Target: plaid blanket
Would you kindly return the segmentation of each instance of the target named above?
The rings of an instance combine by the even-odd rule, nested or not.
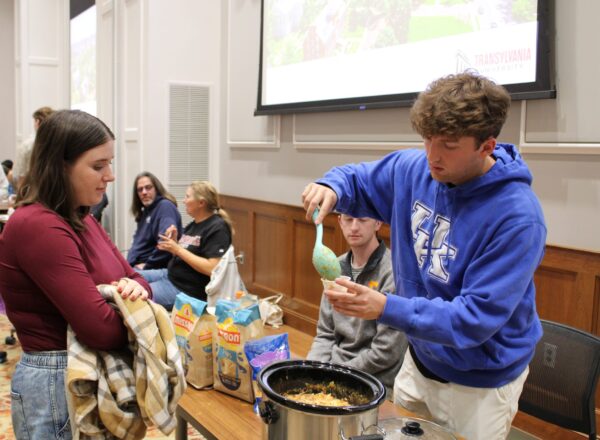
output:
[[[128,330],[129,350],[107,352],[91,350],[78,341],[70,326],[67,334],[68,352],[67,386],[72,412],[73,428],[78,430],[80,439],[110,439],[114,438],[132,440],[145,438],[146,426],[155,425],[167,436],[176,427],[175,412],[176,406],[186,387],[185,376],[173,328],[167,311],[161,306],[149,301],[124,301],[113,286],[101,285],[97,287],[103,297],[119,311]]]

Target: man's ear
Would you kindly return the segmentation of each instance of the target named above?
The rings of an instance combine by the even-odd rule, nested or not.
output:
[[[496,139],[492,137],[490,137],[482,143],[480,147],[481,151],[484,155],[489,156],[494,152],[496,145]]]
[[[375,222],[375,230],[376,232],[379,231],[383,223],[381,221],[377,220]]]

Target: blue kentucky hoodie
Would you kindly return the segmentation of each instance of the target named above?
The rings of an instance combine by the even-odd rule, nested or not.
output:
[[[432,179],[424,151],[418,150],[395,151],[378,161],[332,168],[319,182],[328,186],[338,194],[337,210],[358,217],[373,217],[391,225],[391,246],[397,295],[389,295],[380,322],[404,331],[420,362],[437,376],[453,383],[476,387],[498,387],[510,382],[522,373],[531,360],[542,330],[536,310],[533,275],[543,256],[546,232],[542,210],[530,186],[533,178],[513,144],[497,144],[493,156],[497,161],[487,173],[456,187]]]

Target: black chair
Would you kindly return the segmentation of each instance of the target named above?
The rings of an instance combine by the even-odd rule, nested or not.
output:
[[[559,323],[542,320],[544,333],[536,348],[535,355],[529,366],[530,370],[519,401],[519,410],[550,423],[572,430],[588,434],[590,440],[596,440],[595,403],[595,392],[600,372],[600,338],[580,330]]]

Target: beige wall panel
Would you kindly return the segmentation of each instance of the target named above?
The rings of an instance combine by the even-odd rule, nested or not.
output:
[[[591,142],[596,143],[600,142],[600,130],[598,130],[598,102],[600,102],[600,88],[597,83],[600,76],[600,59],[598,55],[600,40],[597,28],[597,19],[600,15],[600,3],[596,0],[578,0],[574,1],[555,1],[556,31],[556,81],[558,96],[556,100],[528,101],[525,133],[527,142]]]
[[[63,80],[62,73],[59,69],[57,61],[52,61],[46,64],[30,64],[29,69],[29,80],[28,82],[30,94],[30,98],[29,107],[33,109],[31,113],[36,109],[43,106],[50,106],[54,108],[58,108],[57,103],[61,102],[60,96],[61,90],[61,84]],[[30,114],[28,121],[30,125],[34,124]]]
[[[228,13],[226,19],[228,23],[227,45],[228,49],[226,55],[228,60],[226,122],[226,141],[228,145],[237,147],[272,148],[278,147],[277,139],[278,117],[268,116],[255,117],[253,113],[256,107],[258,75],[257,65],[260,41],[257,26],[260,22],[260,0],[254,0],[241,2],[228,0]]]
[[[61,47],[62,43],[59,38],[64,32],[61,5],[59,1],[36,0],[28,0],[28,26],[35,27],[35,32],[30,32],[29,34],[27,50],[30,57],[51,57],[58,58],[61,52]]]

